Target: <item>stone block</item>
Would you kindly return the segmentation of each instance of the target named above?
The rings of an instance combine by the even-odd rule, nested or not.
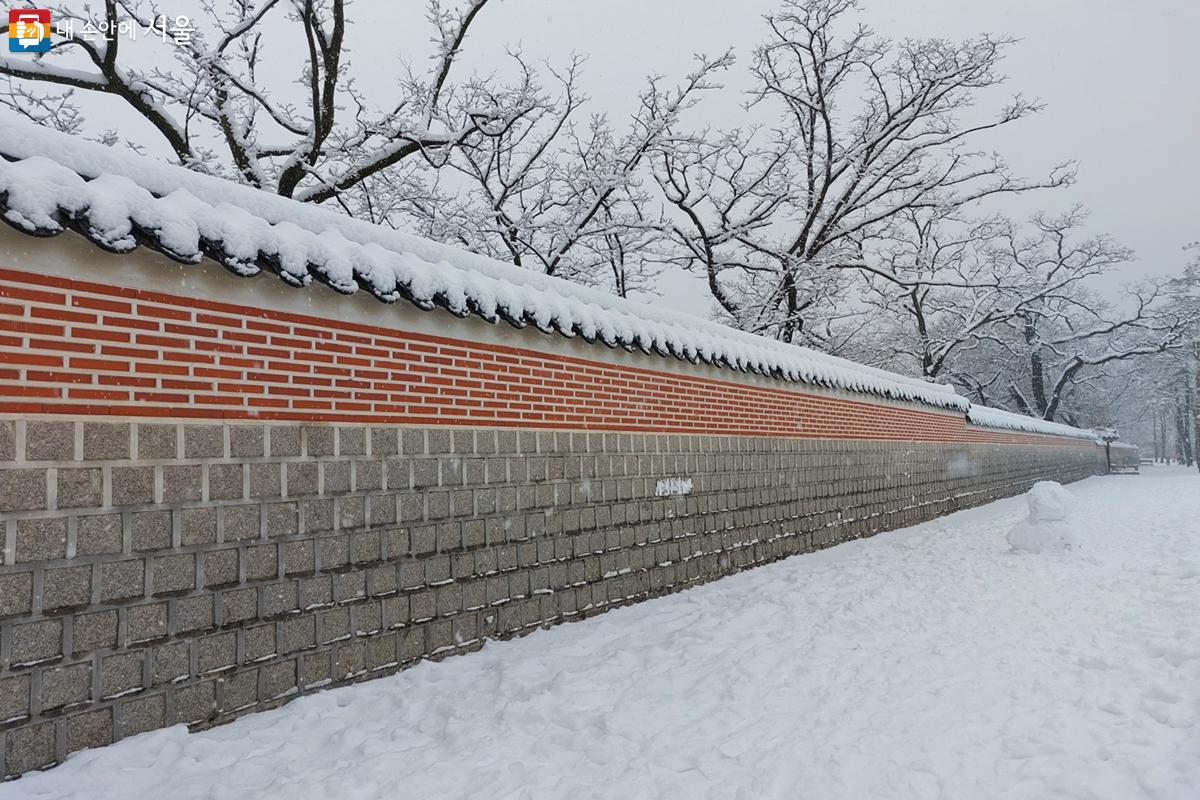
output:
[[[130,458],[131,427],[128,423],[83,422],[83,457],[84,461],[103,460],[121,460]]]
[[[58,468],[56,478],[57,503],[59,509],[98,507],[102,505],[103,495],[103,478],[102,469],[95,467],[91,468]]]
[[[89,603],[92,592],[92,566],[84,566],[47,569],[44,574],[42,605],[44,611],[60,610],[69,607],[84,606]]]
[[[13,625],[11,636],[10,664],[17,665],[36,663],[62,657],[63,620],[59,618]]]
[[[123,537],[122,518],[120,514],[104,514],[81,517],[77,520],[76,555],[94,555],[120,553],[123,545]]]
[[[168,632],[168,605],[165,601],[130,607],[127,611],[127,642],[131,644],[154,640],[165,637]]]
[[[45,668],[42,673],[41,707],[43,711],[55,709],[87,701],[91,695],[91,663],[78,663],[73,665]]]
[[[140,460],[164,460],[178,458],[177,427],[172,424],[143,424],[137,426],[138,443],[137,456]]]
[[[102,563],[101,572],[100,597],[102,602],[117,601],[145,596],[145,582],[144,578],[145,564],[141,559]]]
[[[154,559],[152,573],[153,593],[157,595],[188,591],[195,588],[196,568],[195,554],[188,553],[158,557]]]
[[[224,431],[222,425],[184,425],[184,457],[190,459],[200,459],[223,458],[225,454]]]
[[[36,518],[30,519],[18,520],[16,524],[16,546],[15,561],[20,562],[50,560],[66,557],[68,524],[66,518]],[[0,485],[0,493],[4,489]]]
[[[75,460],[75,423],[70,421],[53,421],[31,420],[26,423],[25,461],[47,461],[62,462]]]

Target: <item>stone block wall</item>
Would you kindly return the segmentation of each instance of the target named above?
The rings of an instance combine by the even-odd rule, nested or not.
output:
[[[66,238],[11,247],[0,237],[0,267],[16,258],[28,268],[0,270],[0,776],[56,764],[72,752],[171,724],[208,727],[324,687],[392,673],[413,661],[477,649],[486,639],[512,636],[677,590],[743,569],[1023,491],[1038,479],[1075,480],[1104,470],[1104,451],[1089,440],[986,428],[970,424],[960,412],[734,372],[461,319],[259,280],[236,281],[211,264],[182,268],[152,254],[107,255]]]
[[[0,420],[0,505],[6,546],[0,582],[0,712],[6,775],[52,764],[78,749],[176,723],[205,726],[281,703],[303,691],[390,673],[414,660],[474,649],[486,638],[509,636],[679,589],[757,564],[902,526],[1024,490],[1036,479],[1076,480],[1098,471],[1097,448],[571,432],[476,428],[65,420],[50,418]],[[674,476],[693,482],[689,494],[661,496],[660,481]]]

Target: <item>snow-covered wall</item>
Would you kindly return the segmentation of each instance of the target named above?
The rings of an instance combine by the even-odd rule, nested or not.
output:
[[[15,119],[0,120],[0,217],[20,231],[46,237],[72,228],[108,252],[129,253],[143,243],[185,265],[213,259],[240,277],[271,271],[289,286],[303,288],[315,281],[346,295],[363,289],[385,303],[406,300],[422,310],[441,307],[460,317],[469,315],[592,342],[804,384],[964,411],[972,406],[952,389],[738,331],[700,318],[656,308],[348,218],[344,215],[103,147]],[[970,418],[981,425],[1088,438],[1089,433],[976,406]]]
[[[0,130],[0,204],[13,228],[0,226],[0,726],[3,776],[54,764],[76,751],[171,724],[211,726],[328,686],[386,674],[414,663],[682,589],[766,562],[913,523],[1021,490],[1040,479],[1074,480],[1103,470],[1103,452],[1090,433],[969,406],[953,391],[739,334],[683,315],[666,315],[337,217],[197,176],[121,159],[106,149],[78,149],[47,133],[41,145],[7,121]]]

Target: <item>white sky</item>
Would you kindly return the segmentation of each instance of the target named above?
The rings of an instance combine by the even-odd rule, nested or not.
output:
[[[1180,247],[1200,238],[1195,192],[1200,185],[1200,2],[1182,0],[865,0],[863,19],[880,34],[895,38],[936,36],[959,39],[984,32],[1009,34],[1020,38],[1003,67],[1011,79],[1005,90],[1041,98],[1048,106],[1043,114],[1009,127],[987,145],[1001,151],[1021,174],[1039,175],[1059,160],[1079,161],[1079,181],[1068,190],[1037,195],[1006,211],[1022,215],[1042,206],[1052,211],[1080,201],[1091,209],[1094,232],[1107,232],[1135,249],[1140,259],[1121,276],[1125,281],[1179,269],[1186,259]],[[647,73],[681,76],[689,69],[691,54],[735,48],[739,61],[728,81],[730,91],[704,113],[718,126],[742,123],[736,91],[752,48],[763,34],[761,15],[776,6],[773,0],[570,0],[501,0],[477,20],[464,65],[487,65],[505,44],[520,45],[526,55],[560,61],[573,51],[590,55],[583,83],[599,108],[626,115]],[[703,292],[686,281],[671,281],[662,301],[695,312]],[[394,0],[359,0],[353,11],[363,36],[362,24],[395,9]],[[423,25],[401,37],[415,45],[428,35]],[[396,43],[395,32],[371,25],[374,35]],[[363,42],[373,52],[384,41]]]
[[[894,38],[937,36],[956,39],[987,32],[1020,37],[1003,66],[1011,81],[990,98],[997,105],[1016,91],[1045,101],[1046,112],[1008,127],[981,144],[1004,154],[1019,174],[1038,177],[1056,163],[1072,159],[1079,161],[1078,183],[1069,189],[1035,195],[1000,209],[1021,216],[1041,207],[1054,212],[1080,201],[1092,210],[1092,232],[1106,232],[1135,249],[1140,259],[1121,273],[1123,281],[1176,270],[1187,260],[1180,247],[1200,238],[1200,226],[1194,194],[1200,183],[1200,80],[1200,1],[1176,0],[863,0],[863,19],[881,34]],[[762,15],[776,6],[773,0],[495,0],[476,20],[459,68],[488,71],[503,63],[505,46],[519,46],[527,57],[561,64],[573,52],[589,55],[582,84],[593,99],[593,110],[607,111],[618,125],[629,114],[648,73],[680,78],[691,68],[693,52],[719,53],[732,46],[739,59],[721,96],[707,98],[700,114],[716,128],[745,124],[749,119],[740,107],[750,52],[763,34]],[[352,75],[371,100],[386,106],[403,58],[424,70],[431,50],[423,0],[356,0],[349,8]],[[709,300],[699,279],[676,275],[664,280],[662,304],[702,314]],[[299,32],[288,24],[286,37],[271,36],[270,84],[294,77]],[[122,123],[123,134],[146,141],[156,138],[144,122]],[[167,13],[193,12],[196,0],[167,0],[159,5]],[[114,100],[88,98],[87,108],[117,110]],[[1114,280],[1106,287],[1115,292],[1122,281]]]

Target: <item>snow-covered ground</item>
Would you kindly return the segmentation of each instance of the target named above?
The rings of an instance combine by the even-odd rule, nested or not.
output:
[[[1018,497],[909,529],[782,562],[679,594],[436,664],[424,664],[393,677],[320,694],[198,735],[173,728],[76,755],[57,769],[0,786],[0,797],[209,799],[556,798],[1021,798],[1200,798],[1200,475],[1180,468],[1148,467],[1142,476],[1106,476],[1070,486],[1080,546],[1064,553],[1013,553],[1005,536],[1027,511]]]

